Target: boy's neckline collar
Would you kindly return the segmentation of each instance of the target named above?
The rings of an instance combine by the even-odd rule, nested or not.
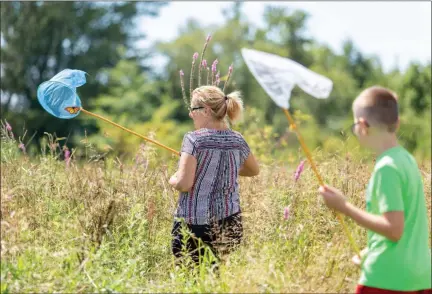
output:
[[[378,160],[387,155],[391,153],[395,150],[401,148],[401,145],[398,144],[398,145],[391,147],[385,150],[378,155],[377,155],[376,159]]]

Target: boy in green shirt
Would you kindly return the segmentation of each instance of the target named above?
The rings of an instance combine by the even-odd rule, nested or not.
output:
[[[357,259],[362,258],[362,270],[356,293],[432,293],[431,286],[431,256],[429,246],[429,233],[426,204],[421,175],[416,162],[412,155],[397,143],[396,131],[399,125],[398,104],[395,94],[384,88],[374,86],[365,90],[353,102],[354,122],[351,130],[358,138],[360,144],[373,150],[377,155],[375,167],[366,192],[366,211],[361,210],[345,200],[343,194],[334,188],[328,186],[320,187],[319,192],[322,196],[327,206],[346,215],[368,230],[368,238],[367,247]]]

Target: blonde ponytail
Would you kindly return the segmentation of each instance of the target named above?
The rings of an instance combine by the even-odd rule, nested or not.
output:
[[[241,98],[241,94],[238,90],[227,95],[227,102],[226,100],[227,106],[227,114],[231,122],[233,123],[241,119],[243,111],[243,102]]]

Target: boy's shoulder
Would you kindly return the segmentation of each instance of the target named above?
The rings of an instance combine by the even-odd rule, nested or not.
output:
[[[390,156],[383,156],[383,157],[376,161],[374,169],[376,171],[385,168],[392,168],[397,169],[397,160],[394,158]]]
[[[400,175],[415,174],[417,175],[419,171],[418,165],[413,155],[403,147],[399,146],[386,152],[382,155],[377,158],[374,169],[374,174],[396,173]],[[403,176],[404,178],[407,176]]]

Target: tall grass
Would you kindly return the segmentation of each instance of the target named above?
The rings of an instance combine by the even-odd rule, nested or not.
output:
[[[1,293],[34,292],[65,292],[72,293],[95,292],[236,292],[320,292],[352,292],[359,276],[359,268],[350,262],[354,253],[340,225],[317,195],[318,184],[308,164],[299,180],[295,182],[293,176],[295,167],[277,163],[262,166],[261,175],[252,179],[242,178],[240,182],[245,239],[239,249],[223,260],[218,278],[204,267],[193,270],[175,266],[170,247],[170,237],[177,194],[167,183],[176,166],[176,157],[162,162],[157,156],[157,151],[149,146],[142,147],[134,161],[126,162],[107,157],[103,159],[89,156],[86,161],[77,162],[73,157],[69,167],[65,163],[61,149],[54,145],[55,141],[51,136],[49,146],[36,158],[28,158],[17,147],[18,143],[3,129],[1,155]],[[357,206],[364,207],[364,191],[374,163],[348,156],[329,156],[323,151],[314,155],[326,182],[340,188]],[[431,212],[430,161],[422,163],[429,217]],[[366,231],[345,219],[358,245],[364,248],[366,240]],[[290,206],[289,219],[284,219],[284,209]]]

